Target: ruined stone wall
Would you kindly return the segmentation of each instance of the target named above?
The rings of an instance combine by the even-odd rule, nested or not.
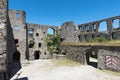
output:
[[[27,32],[26,27],[26,13],[23,11],[14,10],[10,10],[8,11],[9,15],[9,19],[11,27],[8,29],[12,30],[8,33],[11,33],[9,35],[9,39],[10,43],[9,41],[9,46],[11,45],[12,47],[8,47],[12,49],[11,50],[9,49],[10,50],[9,55],[9,61],[11,61],[12,63],[13,59],[13,54],[18,51],[20,54],[20,60],[22,61],[26,59],[26,55],[27,49],[26,51],[27,47],[27,37],[26,32],[27,34],[26,30]]]
[[[8,10],[7,12],[8,8],[8,0],[0,0],[0,80],[3,80],[3,78],[6,79],[4,78],[6,77],[7,78],[5,75],[4,74],[6,71],[7,73],[7,27],[10,25],[7,25],[8,21],[7,17],[8,19]],[[4,75],[4,77],[2,75]]]
[[[82,64],[86,64],[86,59],[85,50],[92,48],[90,47],[85,46],[81,46],[67,45],[63,45],[60,47],[61,53],[65,53],[68,59],[70,59],[81,63]]]
[[[85,46],[81,45],[83,46],[79,45],[62,45],[60,48],[61,52],[65,54],[66,54],[67,58],[81,63],[82,64],[87,64],[87,57],[86,57],[89,51],[96,51],[96,52],[98,59],[98,68],[107,69],[109,70],[120,71],[120,51],[119,49],[120,47],[116,46]]]
[[[62,24],[60,33],[62,38],[64,42],[73,42],[77,41],[86,42],[90,40],[91,39],[95,39],[93,38],[99,37],[103,34],[107,35],[104,37],[106,37],[112,40],[120,40],[120,16],[116,16],[114,17],[113,17],[105,19],[100,20],[87,23],[78,25],[75,26],[73,22],[69,21],[71,22],[66,22]],[[114,22],[116,20],[117,20],[119,21],[117,26],[118,26],[117,28],[115,27]],[[106,29],[108,30],[102,31],[100,30],[102,26],[103,27]],[[106,23],[107,24],[103,26],[103,25],[101,26],[102,23]]]
[[[54,26],[45,25],[33,24],[28,24],[30,23],[27,24],[28,30],[28,31],[31,30],[33,31],[33,37],[31,38],[32,37],[28,36],[28,41],[29,41],[33,38],[33,39],[35,43],[33,48],[29,48],[29,54],[30,58],[29,56],[30,60],[33,60],[35,55],[36,50],[37,51],[41,52],[38,54],[40,54],[40,58],[42,59],[46,58],[44,59],[49,58],[51,57],[48,50],[47,49],[46,40],[45,42],[47,35],[47,29],[50,28],[54,29],[55,30],[55,34],[56,34],[56,30],[58,30],[58,27]],[[38,45],[41,44],[41,46]]]
[[[98,36],[99,36],[100,32],[101,34],[100,27],[103,27],[107,29],[107,30],[103,32],[108,34],[108,38],[112,40],[116,40],[114,39],[120,40],[120,36],[119,38],[120,32],[120,16],[116,16],[114,17],[109,18],[96,21],[83,24],[78,25],[79,32],[78,33],[79,38],[81,42],[85,42],[89,39],[93,39]],[[113,24],[114,20],[119,20],[118,25],[119,23],[118,28],[115,28],[115,26]],[[107,24],[103,26],[100,26],[101,22],[102,24],[103,22]],[[117,38],[114,38],[114,34],[116,37]]]
[[[76,27],[72,21],[68,22],[66,22],[61,25],[60,34],[63,42],[73,42],[78,41],[78,36],[77,38],[78,34],[77,36],[77,31]]]

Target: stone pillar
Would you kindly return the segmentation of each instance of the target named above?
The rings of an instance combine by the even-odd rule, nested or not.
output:
[[[109,35],[109,37],[112,41],[112,34],[113,28],[112,21],[113,20],[110,19],[106,20],[108,29]]]
[[[96,32],[99,32],[99,23],[96,23]]]

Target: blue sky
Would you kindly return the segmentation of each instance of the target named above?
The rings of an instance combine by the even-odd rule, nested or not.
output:
[[[70,21],[74,21],[75,25],[85,23],[101,19],[108,18],[114,16],[120,15],[120,0],[9,0],[9,9],[16,10],[21,10],[26,11],[26,16],[28,24],[29,23],[33,23],[44,24],[60,26],[63,22]]]

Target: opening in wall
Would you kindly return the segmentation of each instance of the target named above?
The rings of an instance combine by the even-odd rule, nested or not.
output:
[[[52,28],[48,28],[47,30],[47,34],[52,35],[56,34],[55,33],[55,30]]]
[[[17,31],[19,28],[16,24],[14,27],[14,31],[15,29]]]
[[[107,30],[107,23],[105,22],[101,22],[99,25],[99,32],[106,32]]]
[[[19,40],[17,39],[14,40],[16,45],[17,44],[19,43]]]
[[[33,33],[34,29],[29,29],[28,33],[29,37],[33,37]]]
[[[119,19],[115,19],[114,21],[113,19],[113,28],[117,30],[118,29],[120,29],[120,28],[119,24],[120,26]]]
[[[36,33],[37,38],[39,35],[39,33]]]
[[[98,54],[96,52],[92,51],[88,51],[86,54],[86,58],[87,64],[96,68],[99,66],[97,66],[98,64],[98,56],[97,58]]]
[[[87,25],[84,27],[86,28],[86,32],[89,32],[90,31],[90,27]]]
[[[20,13],[16,13],[16,18],[20,18]]]
[[[39,48],[41,47],[41,43],[38,44]]]

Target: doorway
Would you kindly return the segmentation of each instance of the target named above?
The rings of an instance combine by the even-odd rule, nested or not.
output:
[[[40,59],[40,51],[38,50],[39,51],[35,51],[34,54],[34,58],[35,60]]]
[[[93,67],[97,68],[98,66],[98,56],[96,52],[91,50],[89,51],[87,51],[86,56],[86,61],[87,65],[93,66]]]

